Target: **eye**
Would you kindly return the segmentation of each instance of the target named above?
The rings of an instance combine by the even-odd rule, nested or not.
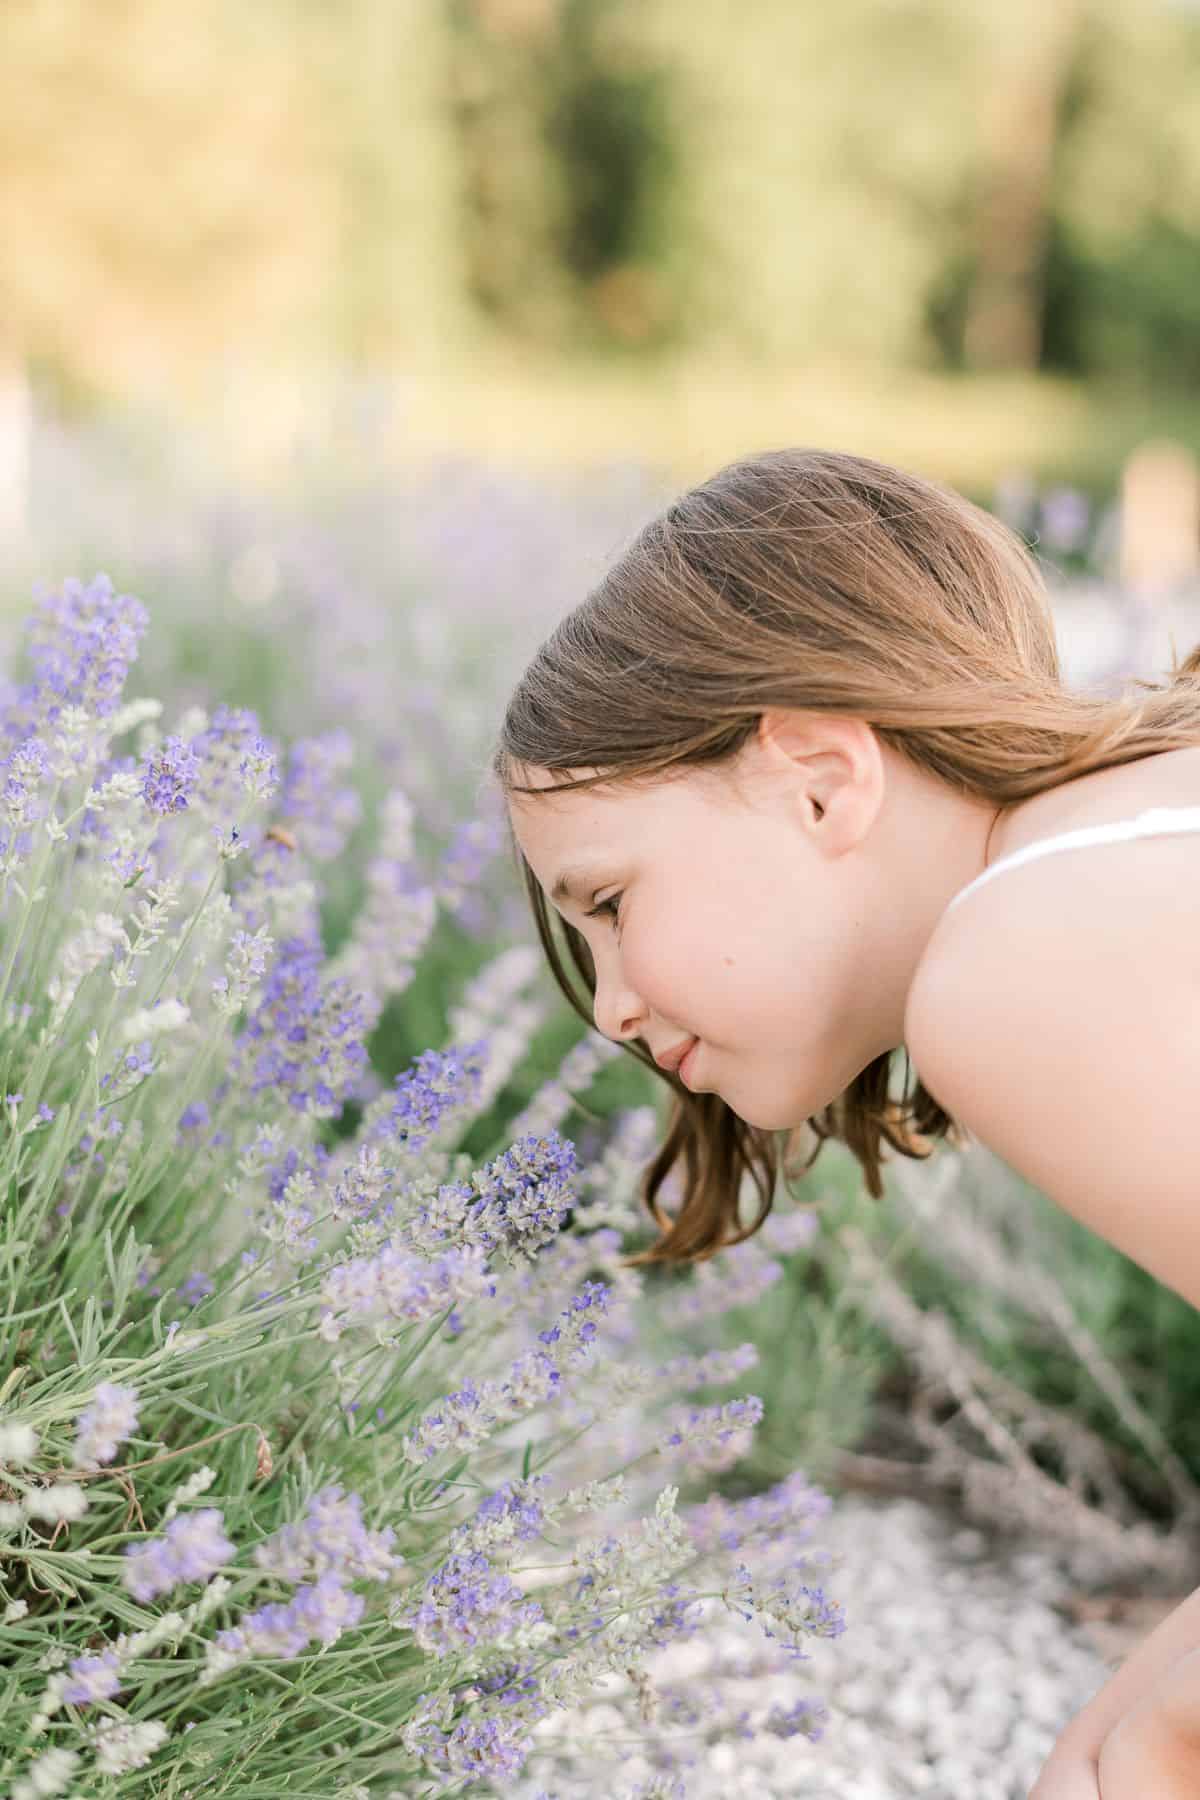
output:
[[[623,891],[619,891],[608,898],[591,911],[587,912],[585,916],[590,918],[598,915],[605,915],[610,917],[615,925],[619,925],[619,903],[623,895]]]

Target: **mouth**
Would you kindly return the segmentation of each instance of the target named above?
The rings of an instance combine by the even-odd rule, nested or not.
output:
[[[688,1054],[699,1040],[693,1037],[680,1041],[669,1049],[656,1056],[656,1060],[660,1067],[670,1072],[677,1072]]]
[[[700,1047],[700,1040],[696,1038],[678,1066],[677,1072],[684,1085],[691,1089],[696,1061]]]

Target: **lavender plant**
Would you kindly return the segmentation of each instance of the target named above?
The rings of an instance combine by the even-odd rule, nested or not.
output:
[[[9,682],[0,704],[0,1160],[3,1185],[0,1364],[0,1791],[10,1795],[197,1794],[363,1796],[504,1792],[536,1755],[537,1726],[617,1677],[641,1679],[653,1651],[701,1632],[714,1607],[750,1624],[789,1669],[845,1622],[818,1579],[833,1559],[815,1542],[829,1499],[798,1472],[750,1499],[702,1498],[706,1478],[736,1464],[763,1414],[757,1395],[689,1405],[695,1391],[742,1381],[758,1359],[753,1345],[648,1358],[641,1353],[642,1276],[621,1255],[655,1121],[649,1107],[623,1114],[597,1162],[585,1168],[558,1125],[616,1047],[588,1039],[482,1157],[459,1147],[519,1062],[540,1010],[527,993],[538,959],[519,945],[491,961],[450,1009],[450,1036],[384,1085],[371,1069],[365,1040],[386,1003],[410,981],[444,895],[469,878],[461,859],[440,889],[416,878],[407,797],[390,796],[361,911],[334,956],[320,940],[321,873],[356,820],[343,734],[299,741],[286,754],[247,708],[187,708],[167,731],[157,701],[123,696],[148,620],[142,604],[100,576],[50,595],[28,624],[29,680]],[[769,1283],[770,1250],[759,1243],[695,1283],[707,1317]],[[819,1737],[822,1709],[797,1672],[796,1705],[730,1727]],[[667,1783],[696,1724],[673,1715],[673,1729],[645,1726]]]

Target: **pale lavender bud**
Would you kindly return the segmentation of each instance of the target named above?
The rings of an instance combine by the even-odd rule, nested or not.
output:
[[[305,1519],[287,1523],[256,1547],[252,1558],[259,1567],[293,1581],[333,1572],[344,1579],[366,1578],[383,1581],[405,1560],[391,1548],[395,1539],[394,1527],[388,1526],[377,1532],[366,1529],[361,1516],[362,1500],[356,1492],[344,1495],[341,1486],[331,1483],[310,1498]]]
[[[170,1735],[167,1728],[161,1721],[107,1720],[95,1727],[93,1738],[97,1771],[109,1775],[119,1775],[144,1766]]]
[[[81,1706],[110,1697],[123,1686],[118,1653],[111,1648],[99,1655],[83,1655],[72,1660],[69,1666],[74,1679],[66,1682],[62,1690],[62,1698],[66,1703]]]
[[[685,1462],[711,1471],[726,1468],[745,1454],[753,1428],[760,1423],[763,1415],[763,1404],[759,1396],[751,1396],[715,1405],[692,1409],[660,1443],[661,1450],[671,1449],[681,1453]]]
[[[224,1535],[222,1514],[218,1508],[207,1508],[172,1519],[163,1537],[142,1546],[126,1546],[127,1567],[121,1572],[126,1589],[143,1603],[183,1582],[204,1581],[236,1555],[236,1546]]]
[[[117,1384],[101,1382],[95,1390],[93,1403],[80,1414],[77,1423],[77,1434],[72,1454],[73,1460],[83,1466],[113,1462],[119,1444],[131,1436],[138,1423],[138,1390]]]
[[[375,1256],[355,1258],[326,1272],[320,1294],[326,1310],[322,1315],[319,1330],[325,1341],[336,1341],[345,1324],[362,1324],[387,1319],[416,1324],[469,1300],[496,1293],[482,1251],[474,1245],[448,1250],[433,1263],[411,1253],[392,1241]]]

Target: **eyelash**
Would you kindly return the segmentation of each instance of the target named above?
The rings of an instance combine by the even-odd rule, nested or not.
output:
[[[623,890],[609,897],[598,906],[584,915],[590,918],[599,915],[605,915],[611,918],[615,928],[620,922],[619,903],[623,895]]]

